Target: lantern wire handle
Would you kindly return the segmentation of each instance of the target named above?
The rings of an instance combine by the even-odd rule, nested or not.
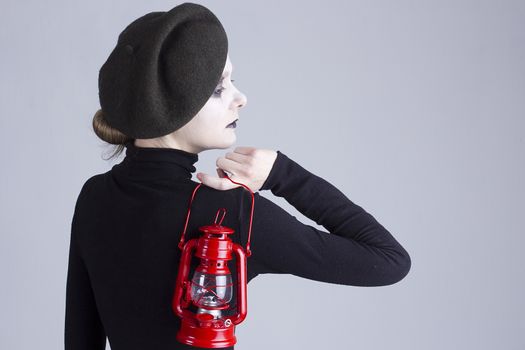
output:
[[[190,214],[191,205],[193,201],[195,194],[198,189],[202,184],[203,183],[199,183],[194,189],[192,193],[192,195],[190,199],[187,213],[186,218],[186,220],[181,238],[179,242],[178,246],[182,251],[184,247],[184,239],[188,223]]]
[[[237,184],[242,186],[249,191],[252,197],[252,202],[250,216],[250,221],[248,234],[248,238],[246,248],[246,256],[249,257],[251,256],[250,242],[252,226],[254,207],[254,194],[249,187],[239,182],[234,181],[228,175],[224,176],[233,183]],[[184,239],[190,215],[191,205],[194,199],[196,193],[202,184],[203,183],[199,183],[194,189],[191,196],[186,217],[186,220],[181,238],[179,242],[178,247],[182,250],[184,246]],[[215,223],[217,222],[217,218],[220,211],[219,210],[215,219]],[[224,218],[225,214],[225,210],[223,216],[221,219],[220,224]]]
[[[224,208],[220,208],[217,212],[214,223],[219,225],[219,226],[221,225],[226,213],[226,209]],[[219,223],[217,223],[217,219],[219,214],[222,210],[223,214],[221,219]]]
[[[246,256],[249,257],[251,256],[250,241],[252,225],[253,218],[254,204],[254,194],[249,187],[239,182],[232,180],[228,175],[224,176],[229,180],[234,183],[242,186],[249,191],[252,197],[252,202],[250,216],[250,220],[246,250]]]

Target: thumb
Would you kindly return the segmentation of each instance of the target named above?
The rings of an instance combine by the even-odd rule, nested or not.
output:
[[[214,188],[218,190],[228,190],[234,188],[239,186],[233,183],[225,177],[221,178],[209,175],[209,174],[199,172],[198,174],[197,172],[197,178],[206,186]]]

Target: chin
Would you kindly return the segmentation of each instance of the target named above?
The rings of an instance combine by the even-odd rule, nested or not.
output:
[[[225,137],[221,140],[215,143],[215,147],[213,148],[224,149],[230,148],[233,144],[234,145],[237,140],[235,134],[231,134],[234,136]]]
[[[226,143],[225,144],[224,148],[227,149],[225,148],[229,148],[236,143],[236,138],[231,141]]]

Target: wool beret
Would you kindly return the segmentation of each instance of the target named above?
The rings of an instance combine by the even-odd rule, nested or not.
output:
[[[217,87],[226,63],[228,48],[228,42],[226,32],[217,17],[203,5],[185,2],[166,12],[151,12],[131,22],[119,35],[116,46],[100,69],[98,83],[100,103],[104,118],[109,125],[131,138],[153,138],[163,136],[177,130],[191,120],[205,104]]]

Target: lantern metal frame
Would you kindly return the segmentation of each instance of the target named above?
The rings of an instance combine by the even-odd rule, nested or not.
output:
[[[231,182],[243,186],[251,193],[252,203],[246,252],[241,245],[232,241],[228,236],[234,233],[233,229],[222,225],[226,212],[226,208],[219,208],[213,224],[199,227],[202,234],[199,238],[194,238],[185,242],[185,236],[191,212],[191,206],[197,191],[203,183],[198,184],[193,191],[189,204],[184,227],[178,246],[182,251],[172,304],[172,308],[175,314],[181,318],[181,326],[176,336],[179,342],[189,345],[206,348],[221,348],[236,345],[235,326],[245,320],[247,313],[247,258],[251,256],[250,243],[254,205],[254,193],[244,184],[237,182],[226,176]],[[230,308],[229,302],[220,298],[214,290],[218,285],[198,285],[199,289],[203,289],[212,294],[219,300],[219,305],[207,305],[194,300],[192,294],[193,278],[188,280],[192,255],[201,259],[199,266],[195,269],[194,274],[199,273],[210,275],[231,275],[227,263],[236,256],[237,277],[236,314],[231,316],[222,317],[221,311]],[[187,309],[191,303],[200,309],[197,314]],[[230,288],[233,284],[219,286],[221,287]],[[218,223],[217,221],[221,211],[223,215]]]

